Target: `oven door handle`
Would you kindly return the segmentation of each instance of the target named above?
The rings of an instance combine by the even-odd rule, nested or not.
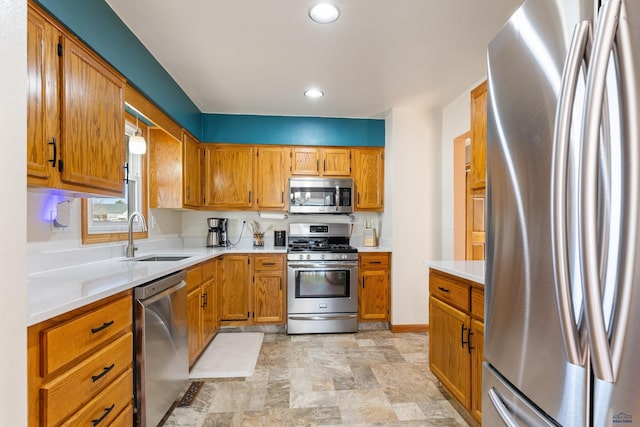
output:
[[[329,261],[331,262],[307,263],[300,263],[296,264],[288,263],[288,268],[315,268],[329,270],[337,269],[350,268],[349,269],[357,267],[357,260],[352,263],[337,263]]]
[[[313,321],[322,320],[344,320],[356,318],[358,314],[332,315],[328,314],[326,315],[289,315],[287,319],[294,320],[315,320]]]

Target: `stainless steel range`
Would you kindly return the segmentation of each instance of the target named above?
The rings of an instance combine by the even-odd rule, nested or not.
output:
[[[357,250],[349,245],[350,224],[323,224],[293,223],[289,225],[288,244],[288,301],[287,334],[356,332],[358,328],[357,316],[358,304],[357,298],[358,268],[358,257]]]

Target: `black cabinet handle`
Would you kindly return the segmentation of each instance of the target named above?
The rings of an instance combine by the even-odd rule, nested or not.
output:
[[[201,295],[201,308],[205,308],[206,304],[206,293]]]
[[[264,262],[263,265],[266,266],[274,266],[277,264],[274,262]]]
[[[115,404],[112,404],[111,407],[106,408],[105,407],[104,412],[100,418],[92,420],[93,425],[94,427],[104,420],[115,407]]]
[[[248,193],[248,203],[251,203],[252,199],[252,193],[250,190]]]
[[[467,345],[468,343],[468,342],[464,340],[465,331],[468,329],[463,324],[461,327],[461,345],[463,349],[466,343]]]
[[[375,264],[381,264],[381,262],[379,261],[371,261],[368,263],[372,265]]]
[[[438,289],[443,292],[448,293],[450,292],[450,290],[446,288],[442,287],[439,286]]]
[[[110,366],[106,367],[104,367],[102,372],[100,374],[92,376],[91,378],[93,383],[94,382],[95,382],[101,378],[105,375],[116,366],[112,363]]]
[[[47,144],[52,145],[53,145],[53,158],[52,160],[48,160],[52,165],[55,169],[56,165],[57,159],[57,147],[56,136],[52,137],[52,141]]]
[[[316,163],[316,170],[319,171],[319,160],[317,160]]]
[[[114,324],[114,322],[113,320],[108,322],[103,323],[103,325],[95,328],[92,328],[91,331],[94,334],[103,330]]]
[[[471,351],[472,350],[476,348],[474,347],[473,346],[472,348],[470,339],[471,335],[474,335],[470,328],[468,329],[467,338],[467,342],[468,352],[470,355]]]

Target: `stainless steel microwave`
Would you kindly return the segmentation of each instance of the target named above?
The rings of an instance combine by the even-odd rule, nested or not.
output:
[[[289,178],[289,213],[301,213],[316,214],[320,213],[341,214],[353,213],[353,180],[350,178],[337,178],[308,177],[304,178]]]

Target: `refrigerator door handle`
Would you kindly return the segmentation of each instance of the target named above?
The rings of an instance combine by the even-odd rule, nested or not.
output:
[[[567,239],[567,171],[572,112],[581,68],[584,60],[588,65],[590,26],[590,21],[583,21],[576,24],[563,71],[561,93],[558,103],[553,142],[554,150],[552,166],[551,189],[551,230],[553,238],[552,254],[555,279],[555,287],[563,340],[568,362],[572,364],[582,366],[585,362],[583,356],[584,352],[581,347],[576,322],[573,315],[574,310],[569,272],[568,246]]]
[[[609,0],[602,7],[596,30],[591,64],[588,69],[580,153],[581,160],[578,197],[580,210],[578,233],[579,237],[580,264],[583,280],[584,306],[594,375],[602,380],[611,382],[615,380],[603,310],[603,304],[601,290],[599,253],[598,246],[598,221],[597,217],[598,207],[598,160],[599,142],[602,119],[602,107],[605,101],[605,85],[610,54],[613,48],[621,4],[621,0]]]
[[[491,402],[500,417],[507,427],[519,427],[519,424],[515,420],[504,403],[500,396],[499,392],[493,387],[488,390],[488,394]]]

